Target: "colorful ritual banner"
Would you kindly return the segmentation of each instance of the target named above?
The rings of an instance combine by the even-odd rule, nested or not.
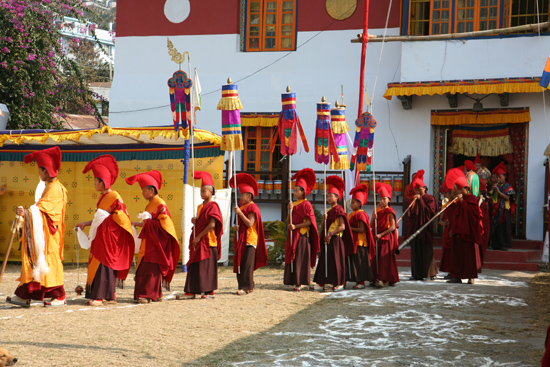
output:
[[[298,116],[296,110],[296,92],[290,92],[281,94],[282,102],[282,110],[279,117],[277,126],[277,135],[274,137],[271,143],[271,154],[275,150],[276,136],[278,135],[280,142],[280,152],[282,156],[293,155],[297,152],[297,136],[299,132],[305,150],[309,153],[309,147]]]
[[[190,95],[193,84],[192,80],[188,78],[187,74],[181,70],[177,70],[168,81],[172,114],[174,126],[174,130],[177,132],[179,128],[180,117],[183,131],[183,135],[185,139],[189,139],[189,129],[191,117],[191,110]]]
[[[331,118],[331,125],[336,147],[338,154],[339,158],[339,162],[332,160],[330,165],[330,169],[335,170],[346,170],[350,168],[350,162],[348,157],[347,142],[347,132],[350,131],[346,121],[345,114],[345,107],[336,107],[330,110]]]
[[[495,156],[513,153],[514,150],[510,136],[510,129],[508,124],[502,125],[484,125],[476,126],[472,125],[466,126],[458,126],[452,129],[452,137],[448,152],[455,154],[462,154],[468,156],[475,156],[479,153],[482,156]]]
[[[365,112],[355,121],[356,131],[354,142],[354,149],[356,149],[356,153],[352,157],[351,167],[352,171],[354,168],[359,172],[363,171],[369,173],[371,172],[374,132],[377,122],[369,112]]]
[[[222,86],[222,96],[217,107],[218,110],[222,110],[222,132],[221,149],[225,151],[244,150],[241,128],[240,112],[239,110],[243,108],[238,96],[238,86],[235,84],[227,84]]]
[[[330,163],[332,156],[332,161],[340,162],[330,122],[330,103],[326,102],[322,102],[317,104],[317,117],[316,124],[315,147],[315,162],[327,165]]]

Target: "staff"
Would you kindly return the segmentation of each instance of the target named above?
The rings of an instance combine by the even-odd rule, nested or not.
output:
[[[396,255],[399,255],[402,249],[405,247],[417,236],[429,225],[440,215],[453,203],[458,200],[459,197],[457,196],[447,205],[437,213],[426,223],[402,243],[395,252]]]
[[[415,202],[418,198],[416,195],[414,199],[408,207],[402,214],[397,221],[396,224],[398,224],[409,210],[410,210]]]
[[[11,250],[12,244],[16,233],[19,226],[20,216],[18,215],[17,214],[15,220],[12,225],[10,238],[6,252],[5,256],[0,273],[0,283],[1,283],[3,276]]]

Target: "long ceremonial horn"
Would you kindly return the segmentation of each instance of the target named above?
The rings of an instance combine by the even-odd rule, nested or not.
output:
[[[396,255],[399,255],[402,249],[408,245],[409,245],[412,240],[416,237],[429,225],[439,216],[453,203],[458,200],[459,197],[457,196],[447,205],[436,214],[426,223],[402,243],[395,252]]]
[[[419,197],[415,196],[414,200],[412,201],[408,207],[402,214],[397,221],[396,224],[398,224],[409,210],[410,210],[417,199]]]
[[[15,221],[13,222],[11,232],[9,243],[6,252],[0,273],[0,283],[1,283],[3,276],[11,250],[12,245],[18,226],[20,220],[20,216],[16,215]]]

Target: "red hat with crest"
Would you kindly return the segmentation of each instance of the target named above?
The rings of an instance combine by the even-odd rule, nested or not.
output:
[[[339,199],[342,199],[345,189],[345,184],[341,177],[334,175],[332,175],[327,177],[327,193],[330,194],[337,194]]]
[[[360,184],[355,187],[350,191],[350,195],[352,195],[352,199],[355,199],[362,203],[360,204],[364,206],[367,202],[368,196],[368,186],[365,184]]]
[[[130,177],[126,178],[126,182],[130,185],[133,185],[137,181],[142,189],[147,186],[152,186],[156,188],[158,193],[162,185],[162,176],[160,172],[156,170],[151,171],[137,174]]]
[[[213,195],[215,195],[215,191],[214,184],[211,174],[209,172],[201,171],[195,171],[194,174],[194,179],[196,180],[201,179],[202,181],[201,187],[204,186],[210,186],[212,187]]]
[[[492,173],[497,175],[497,176],[501,174],[507,174],[506,166],[505,166],[504,162],[500,162],[493,170]]]
[[[385,183],[376,182],[375,185],[375,191],[380,194],[380,196],[384,197],[388,197],[391,201],[392,195],[392,187],[389,185]]]
[[[426,187],[428,186],[424,183],[423,178],[425,171],[422,169],[418,171],[417,172],[412,182],[412,187],[415,188]]]
[[[241,194],[244,193],[250,193],[253,197],[257,197],[259,195],[258,190],[258,186],[257,182],[254,177],[249,174],[245,173],[240,173],[236,175],[237,186]],[[230,181],[230,187],[234,189],[235,176]]]
[[[91,170],[96,178],[100,178],[104,183],[105,189],[109,189],[113,185],[117,179],[119,172],[118,164],[115,159],[112,155],[102,155],[97,157],[88,163],[84,169],[82,173],[86,173]]]
[[[305,197],[308,196],[315,186],[316,180],[316,176],[313,170],[309,168],[306,168],[299,171],[290,178],[295,181],[295,185],[303,188],[305,192]]]
[[[58,146],[54,146],[54,147],[39,151],[28,154],[24,156],[24,162],[29,163],[33,161],[37,162],[38,167],[43,167],[48,173],[50,177],[57,177],[60,167],[62,158],[60,149]]]

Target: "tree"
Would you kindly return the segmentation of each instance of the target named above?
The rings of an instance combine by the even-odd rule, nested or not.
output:
[[[61,128],[61,121],[66,113],[76,113],[94,115],[98,120],[102,121],[94,101],[94,94],[89,88],[81,68],[76,61],[72,60],[64,53],[60,31],[64,16],[70,16],[84,23],[83,10],[80,0],[0,0],[0,101],[8,106],[10,113],[9,129],[17,129],[40,128],[44,129]]]
[[[107,82],[111,80],[110,77],[109,64],[106,62],[102,62],[100,58],[100,52],[95,46],[94,42],[84,39],[69,39],[68,43],[69,47],[69,53],[73,55],[76,62],[78,63],[82,70],[88,83],[97,82]]]

